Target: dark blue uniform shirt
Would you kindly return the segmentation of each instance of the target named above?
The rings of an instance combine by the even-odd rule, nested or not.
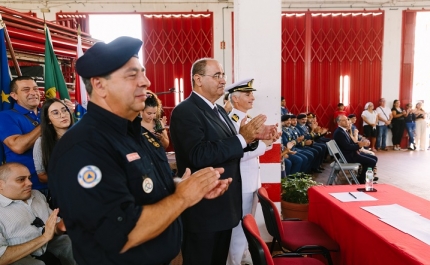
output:
[[[49,187],[64,219],[69,236],[72,240],[75,259],[79,265],[110,264],[132,264],[147,265],[167,263],[173,259],[179,252],[182,235],[182,226],[179,219],[175,220],[165,231],[155,238],[129,250],[123,254],[118,254],[126,242],[128,234],[134,227],[142,211],[146,211],[144,205],[156,203],[175,191],[171,170],[168,166],[166,156],[158,149],[154,141],[142,134],[139,117],[131,122],[116,115],[90,102],[88,106],[88,113],[72,128],[63,136],[55,148],[49,164]]]

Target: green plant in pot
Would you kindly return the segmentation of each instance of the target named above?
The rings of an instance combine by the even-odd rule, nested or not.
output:
[[[281,207],[283,218],[299,218],[303,220],[307,220],[308,206],[308,194],[307,192],[310,187],[314,186],[323,185],[313,180],[310,174],[301,173],[297,173],[288,176],[288,177],[281,180]]]

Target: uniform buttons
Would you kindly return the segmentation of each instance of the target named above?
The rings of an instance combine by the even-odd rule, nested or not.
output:
[[[120,222],[123,220],[123,217],[120,216],[116,219]]]

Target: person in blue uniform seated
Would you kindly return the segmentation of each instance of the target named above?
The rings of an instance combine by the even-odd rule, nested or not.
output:
[[[50,178],[49,183],[54,202],[59,206],[72,243],[74,256],[78,264],[83,265],[136,264],[145,265],[168,264],[179,252],[182,236],[182,226],[179,217],[184,210],[200,201],[203,197],[209,200],[224,193],[232,179],[219,179],[223,169],[205,168],[193,174],[188,169],[184,170],[182,178],[175,181],[169,173],[159,170],[154,152],[148,150],[149,142],[142,136],[141,121],[137,114],[144,109],[147,95],[146,90],[151,85],[137,56],[143,41],[129,37],[120,37],[109,43],[98,42],[76,61],[76,69],[79,75],[83,77],[90,100],[87,114],[59,140],[52,154],[47,172]]]
[[[227,260],[232,228],[238,225],[239,221],[242,217],[242,199],[241,178],[239,164],[245,148],[252,151],[256,148],[255,144],[247,147],[257,139],[272,139],[271,133],[276,134],[277,129],[265,124],[266,116],[259,114],[246,124],[246,119],[242,119],[239,132],[237,132],[223,107],[214,102],[223,96],[226,82],[226,77],[222,65],[213,58],[204,58],[196,61],[191,68],[192,86],[192,91],[189,97],[176,106],[172,113],[170,124],[171,139],[175,150],[178,170],[179,175],[183,174],[188,166],[193,172],[207,166],[222,167],[226,170],[220,177],[223,179],[231,177],[233,180],[227,191],[221,196],[213,200],[203,200],[185,211],[182,215],[184,226],[184,240],[182,246],[183,265],[225,265]]]
[[[256,150],[245,152],[240,161],[240,173],[242,177],[242,206],[243,216],[250,214],[255,215],[258,200],[256,193],[258,188],[262,186],[259,171],[260,167],[259,156],[263,155],[266,151],[272,149],[272,143],[278,139],[276,137],[273,139],[259,141]],[[225,91],[229,93],[230,101],[233,107],[228,116],[237,131],[240,129],[241,122],[244,118],[248,122],[253,119],[247,114],[248,110],[252,109],[255,98],[253,92],[257,90],[253,86],[254,79],[248,78],[232,84],[226,87]],[[251,259],[248,249],[248,243],[244,234],[241,223],[233,228],[228,258],[227,265],[240,265],[242,260],[246,263],[250,263]]]

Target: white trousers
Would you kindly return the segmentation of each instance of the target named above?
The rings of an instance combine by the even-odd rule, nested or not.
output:
[[[240,221],[237,227],[233,228],[232,233],[229,251],[227,262],[227,265],[240,265],[241,263],[244,252],[248,249],[248,243],[243,231],[242,224]],[[242,204],[243,216],[250,214],[255,215],[256,207],[257,207],[258,199],[255,191],[251,193],[242,193]]]
[[[426,130],[426,120],[424,119],[419,119],[415,121],[416,125],[416,130],[415,128],[416,134],[415,141],[417,149],[424,150],[426,149],[426,137],[427,139]]]

